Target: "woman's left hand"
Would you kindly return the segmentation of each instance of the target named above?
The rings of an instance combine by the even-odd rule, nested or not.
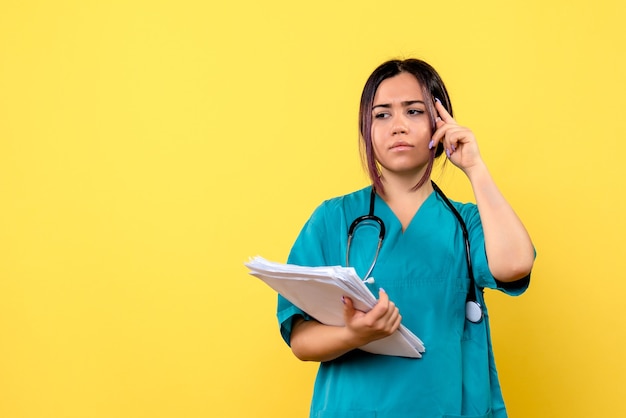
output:
[[[468,128],[460,126],[448,112],[442,104],[437,99],[435,106],[439,116],[436,124],[437,128],[432,138],[433,147],[437,147],[438,142],[443,142],[444,151],[453,164],[465,172],[478,164],[482,162],[476,139],[472,131]]]

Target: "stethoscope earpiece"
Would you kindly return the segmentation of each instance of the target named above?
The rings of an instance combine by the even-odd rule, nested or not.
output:
[[[373,284],[375,283],[375,279],[372,277],[368,277],[367,279],[363,280],[365,283],[369,284]]]

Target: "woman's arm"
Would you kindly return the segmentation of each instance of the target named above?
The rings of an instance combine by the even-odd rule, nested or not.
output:
[[[321,362],[333,360],[348,352],[372,341],[384,338],[394,333],[400,325],[401,319],[398,308],[389,299],[385,291],[380,288],[379,300],[372,310],[366,313],[355,309],[351,299],[345,297],[344,306],[344,314],[345,326],[328,326],[314,320],[305,320],[301,317],[294,320],[290,342],[291,349],[296,357],[304,361],[317,361]]]
[[[485,246],[489,268],[493,276],[500,281],[505,282],[514,281],[527,276],[530,272],[534,263],[535,253],[529,234],[513,209],[498,189],[485,164],[481,163],[465,170],[473,189],[483,228],[485,240]]]
[[[437,124],[437,130],[433,136],[433,145],[442,140],[448,157],[452,163],[464,171],[471,183],[480,215],[485,239],[485,247],[490,271],[495,278],[503,282],[515,281],[528,275],[532,269],[535,255],[533,246],[529,235],[521,221],[499,190],[489,172],[481,156],[473,132],[467,128],[459,126],[456,122],[438,101],[435,105],[441,119]]]

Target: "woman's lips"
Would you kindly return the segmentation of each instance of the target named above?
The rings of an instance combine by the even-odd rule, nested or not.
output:
[[[406,150],[413,148],[413,145],[403,141],[400,141],[393,144],[390,149],[393,150],[399,151]]]

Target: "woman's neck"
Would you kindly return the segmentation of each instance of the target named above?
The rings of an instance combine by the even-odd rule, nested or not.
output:
[[[433,189],[431,182],[429,178],[416,190],[413,189],[422,177],[410,176],[384,175],[382,180],[384,189],[384,194],[380,194],[383,199],[387,202],[414,200],[422,202],[432,193]]]
[[[421,187],[416,190],[412,190],[419,180],[413,179],[401,180],[397,178],[386,178],[383,180],[384,194],[380,194],[381,198],[385,201],[402,225],[402,231],[406,230],[419,209],[424,202],[433,191],[433,188],[429,178]]]

